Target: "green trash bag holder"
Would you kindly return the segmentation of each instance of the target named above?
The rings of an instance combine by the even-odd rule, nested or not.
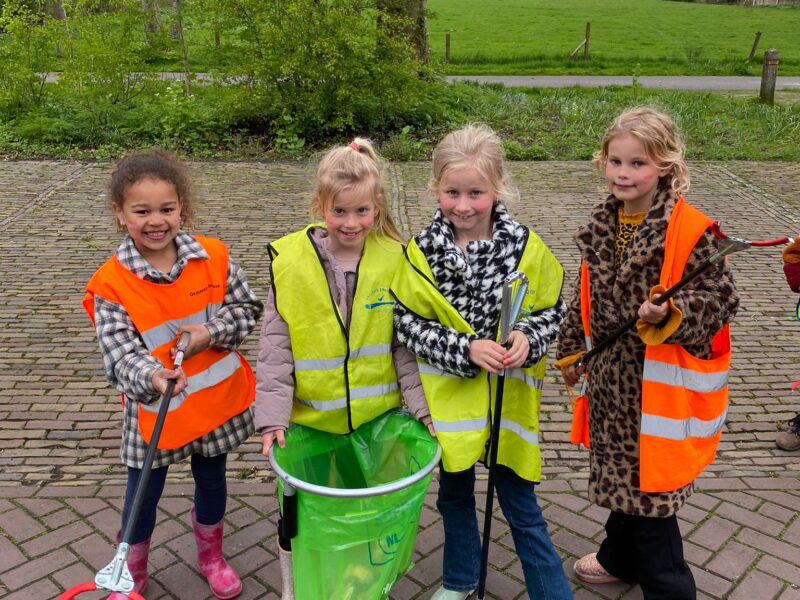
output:
[[[298,519],[303,523],[307,522],[303,514],[298,515],[298,490],[306,494],[336,499],[334,503],[351,499],[359,503],[366,498],[372,498],[395,493],[408,494],[411,490],[400,492],[428,478],[441,459],[441,446],[432,439],[435,446],[432,458],[413,473],[389,482],[368,487],[356,487],[346,488],[330,487],[310,482],[289,473],[276,459],[274,446],[270,449],[268,458],[274,473],[282,481],[282,508],[280,536],[291,540],[297,536]],[[348,594],[337,592],[337,598],[349,598],[361,600],[377,600],[388,596],[388,590],[396,579],[391,579],[386,588],[379,592],[374,586],[370,588],[369,596],[361,589]],[[333,597],[333,593],[329,590],[324,593],[317,590],[315,599]],[[293,561],[297,567],[298,552],[303,551],[298,547],[293,549]],[[370,563],[376,569],[380,569],[380,561]],[[415,522],[413,532],[414,539],[419,522]],[[420,498],[417,513],[421,510],[422,500]],[[410,565],[410,552],[406,558]],[[397,576],[402,576],[406,569]],[[409,421],[414,418],[408,415]],[[297,593],[297,577],[295,593]],[[413,538],[411,542],[413,551]],[[306,578],[306,573],[301,577]]]

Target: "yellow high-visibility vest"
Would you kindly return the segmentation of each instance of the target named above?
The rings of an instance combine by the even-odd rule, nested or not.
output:
[[[389,291],[391,280],[403,257],[402,244],[372,232],[368,235],[358,267],[349,327],[330,291],[326,275],[309,227],[286,236],[269,245],[275,302],[278,312],[288,325],[294,361],[295,397],[291,420],[313,428],[339,434],[348,433],[390,409],[400,406],[400,393],[391,353],[394,302]]]
[[[484,370],[475,378],[464,378],[441,370],[418,358],[421,379],[439,441],[442,447],[442,459],[445,471],[456,472],[468,469],[478,461],[488,462],[491,419],[496,393],[497,378]],[[523,479],[539,482],[541,474],[538,416],[546,357],[542,357],[534,366],[506,371],[497,462],[511,468]],[[461,333],[474,333],[473,329],[439,291],[429,265],[419,247],[412,241],[406,250],[406,260],[399,270],[392,285],[392,292],[397,302],[424,319],[434,320]],[[546,246],[535,233],[529,232],[524,252],[515,270],[524,272],[529,279],[529,288],[522,305],[521,318],[553,306],[559,299],[563,281],[563,269]]]

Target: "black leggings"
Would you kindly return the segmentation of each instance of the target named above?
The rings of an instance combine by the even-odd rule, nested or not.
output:
[[[227,453],[211,457],[206,457],[199,454],[191,455],[191,468],[195,484],[194,498],[197,522],[208,525],[215,524],[222,520],[226,507],[227,491],[225,474]],[[155,526],[157,515],[157,506],[163,491],[169,466],[152,469],[147,486],[131,544],[142,542],[151,536]],[[122,516],[122,531],[125,528],[132,505],[135,491],[142,469],[129,467],[124,506]]]
[[[660,518],[637,516],[612,511],[605,526],[607,536],[601,546],[596,558],[607,572],[627,582],[640,584],[645,600],[696,600],[697,593],[693,576],[683,556],[682,540],[676,516]]]

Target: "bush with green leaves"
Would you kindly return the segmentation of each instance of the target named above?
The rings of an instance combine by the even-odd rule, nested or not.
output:
[[[126,103],[141,95],[147,96],[153,90],[148,88],[154,77],[144,73],[147,69],[144,58],[148,44],[143,24],[145,19],[141,6],[141,0],[67,0],[63,2],[65,17],[60,23],[63,28],[67,54],[59,82],[59,86],[80,97],[89,105],[102,105]]]
[[[419,75],[427,69],[416,58],[407,40],[401,33],[406,24],[401,18],[380,13],[374,0],[217,0],[214,4],[214,26],[224,28],[220,52],[233,60],[221,75],[234,78],[252,90],[252,97],[260,112],[275,124],[272,134],[280,132],[280,140],[312,138],[350,131],[381,131],[396,125],[397,115],[411,112],[425,85]]]
[[[82,146],[157,144],[204,153],[241,137],[260,136],[277,157],[300,157],[309,145],[324,145],[328,139],[364,132],[379,137],[409,126],[427,126],[444,118],[443,105],[431,92],[433,73],[418,60],[407,35],[408,19],[378,11],[378,0],[62,0],[60,19],[48,17],[44,1],[6,0],[2,7],[4,35],[0,42],[0,56],[9,67],[0,71],[0,106],[15,108],[0,116],[22,142],[75,144]],[[189,75],[198,32],[213,32],[220,43],[212,45],[209,34],[202,48],[206,60],[222,67],[212,72],[213,80],[182,87],[159,83],[147,64],[178,38],[182,68]],[[60,70],[59,83],[45,85],[40,74]]]
[[[36,7],[36,3],[23,0],[5,0],[0,11],[0,89],[0,109],[10,114],[29,109],[40,105],[44,102],[47,90],[44,78],[39,75],[55,71],[57,61],[54,51],[60,36],[60,30],[54,20]]]

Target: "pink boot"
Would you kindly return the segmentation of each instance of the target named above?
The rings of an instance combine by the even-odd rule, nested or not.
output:
[[[148,558],[150,543],[150,538],[141,542],[130,546],[127,559],[127,565],[134,582],[134,587],[132,591],[141,594],[146,588],[148,584]],[[107,600],[129,600],[128,595],[123,594],[116,592],[110,594]]]
[[[222,600],[227,600],[238,596],[242,590],[242,584],[238,575],[226,562],[222,555],[223,519],[212,525],[199,524],[196,519],[196,513],[193,508],[191,514],[197,548],[197,567],[207,580],[213,595]]]

